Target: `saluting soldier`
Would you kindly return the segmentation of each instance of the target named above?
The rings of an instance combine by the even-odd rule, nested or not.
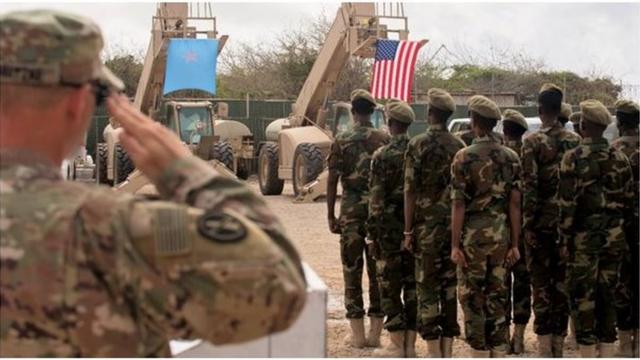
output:
[[[403,172],[404,156],[409,140],[407,129],[415,118],[414,110],[404,101],[395,101],[387,104],[388,127],[391,134],[390,143],[376,150],[371,160],[369,218],[367,224],[368,240],[372,242],[373,253],[376,260],[382,307],[386,317],[384,327],[390,334],[390,341],[384,349],[377,350],[372,354],[376,357],[416,357],[415,349],[416,331],[416,297],[413,255],[403,248],[404,206],[404,179],[397,175]]]
[[[305,301],[305,283],[299,257],[278,221],[260,198],[244,184],[224,176],[191,154],[174,133],[137,111],[124,97],[112,94],[124,88],[122,82],[99,61],[103,42],[99,27],[89,19],[64,12],[35,10],[6,13],[0,17],[0,203],[0,357],[170,357],[169,339],[202,339],[217,344],[245,342],[287,328],[298,316]],[[101,186],[63,181],[59,171],[61,162],[82,144],[95,109],[108,96],[107,109],[123,128],[121,141],[138,168],[155,184],[163,201],[145,200]]]
[[[450,258],[451,249],[450,236],[451,204],[450,195],[451,165],[454,155],[466,145],[447,130],[446,123],[456,108],[453,98],[445,90],[433,88],[428,91],[428,118],[429,126],[426,132],[415,137],[409,142],[405,163],[405,225],[404,230],[406,247],[414,251],[418,309],[418,330],[422,338],[427,341],[427,347],[430,357],[452,357],[453,339],[461,333],[457,318],[456,269]]]
[[[557,245],[558,234],[557,229],[559,210],[557,196],[559,167],[563,154],[579,144],[580,137],[566,129],[557,121],[560,114],[563,95],[562,91],[555,84],[545,83],[538,94],[538,112],[543,125],[540,130],[524,138],[521,156],[524,182],[523,201],[523,228],[525,236],[526,259],[531,278],[533,294],[534,330],[538,337],[538,351],[540,357],[562,357],[564,339],[566,335],[569,310],[565,281],[566,269],[566,262],[560,258]]]
[[[524,245],[521,241],[519,244],[519,252],[521,257],[507,273],[506,282],[508,293],[506,311],[507,327],[509,327],[512,320],[515,325],[513,335],[510,340],[511,352],[515,354],[520,354],[524,353],[524,333],[531,314],[531,284],[526,262]],[[518,154],[520,154],[522,146],[522,136],[528,129],[528,124],[525,118],[519,111],[508,109],[503,112],[503,130],[505,138],[505,145]]]
[[[578,147],[567,152],[562,159],[559,190],[560,218],[559,230],[561,255],[568,258],[568,280],[571,303],[571,315],[575,322],[577,340],[581,357],[613,357],[616,337],[616,319],[615,290],[618,280],[619,263],[629,250],[624,234],[624,223],[633,221],[634,192],[632,171],[628,159],[622,152],[611,147],[602,135],[607,126],[611,123],[611,116],[606,108],[597,100],[588,100],[579,104],[582,112],[581,130],[584,137]]]
[[[520,233],[520,193],[519,186],[521,171],[518,156],[514,151],[501,145],[490,135],[497,122],[501,117],[500,110],[494,102],[483,96],[474,96],[469,100],[472,128],[476,135],[472,145],[457,152],[452,163],[452,224],[451,235],[452,247],[451,258],[458,266],[459,295],[464,314],[466,339],[473,350],[473,357],[504,357],[507,351],[505,311],[507,294],[505,283],[506,269],[514,265],[519,258],[518,244]]]
[[[638,336],[638,324],[640,316],[638,312],[640,305],[638,296],[639,274],[639,263],[638,259],[639,253],[639,208],[638,203],[640,186],[638,179],[640,168],[640,138],[639,134],[640,108],[638,104],[629,100],[620,100],[615,103],[616,110],[617,126],[621,136],[612,142],[612,147],[624,153],[630,162],[634,178],[634,197],[636,201],[633,208],[633,220],[625,224],[625,237],[630,250],[624,257],[620,272],[620,281],[616,299],[618,303],[618,315],[617,320],[619,344],[618,356],[631,357],[638,357],[638,344],[640,340]]]
[[[350,344],[358,349],[367,346],[377,347],[380,343],[379,338],[382,330],[384,313],[381,308],[375,261],[367,249],[366,242],[366,223],[368,216],[370,162],[374,151],[389,142],[389,135],[374,128],[370,119],[377,105],[372,95],[367,90],[357,89],[352,92],[351,97],[352,112],[354,122],[353,128],[339,134],[331,146],[328,162],[329,174],[327,190],[328,221],[331,232],[340,234],[340,246],[345,286],[345,298],[346,316],[349,320],[351,329]],[[364,335],[364,318],[365,312],[362,294],[362,276],[365,258],[369,283],[369,304],[370,330],[366,339]],[[334,212],[338,179],[343,187],[339,222],[336,218]]]

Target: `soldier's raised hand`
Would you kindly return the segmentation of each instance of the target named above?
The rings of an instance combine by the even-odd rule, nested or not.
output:
[[[173,132],[134,108],[125,96],[113,94],[107,100],[108,111],[124,130],[120,135],[119,140],[129,154],[137,168],[143,172],[152,181],[157,181],[168,166],[177,160],[191,155],[190,151]]]

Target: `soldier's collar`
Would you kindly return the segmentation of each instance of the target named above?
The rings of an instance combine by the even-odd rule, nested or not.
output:
[[[591,144],[608,144],[608,140],[606,138],[602,137],[590,137],[586,138],[583,138],[582,140],[582,144],[588,145]]]
[[[562,124],[560,122],[556,120],[557,121],[550,126],[543,127],[538,131],[545,133],[546,133],[552,129],[561,128],[562,126]]]
[[[360,122],[358,121],[354,121],[354,129],[359,128],[372,128],[373,126],[373,124],[369,121],[365,123]]]
[[[428,129],[432,131],[446,131],[447,129],[446,125],[441,123],[437,123],[435,124],[429,124],[429,125]]]
[[[29,150],[5,149],[0,149],[0,168],[4,169],[15,168],[25,168],[30,170],[22,173],[28,173],[30,176],[42,178],[58,179],[62,178],[59,167],[57,167],[48,159],[41,155]]]
[[[481,137],[477,137],[473,139],[472,144],[481,143],[494,142],[498,142],[489,134],[486,135]]]
[[[401,134],[393,135],[392,138],[392,140],[401,140],[409,137],[407,133],[403,133]]]

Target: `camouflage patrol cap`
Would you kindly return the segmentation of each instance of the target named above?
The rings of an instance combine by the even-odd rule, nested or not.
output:
[[[640,112],[640,109],[639,105],[635,102],[630,100],[626,100],[620,99],[622,100],[617,100],[615,104],[616,112],[619,112],[629,114],[635,114]]]
[[[609,125],[612,121],[611,115],[607,109],[600,101],[591,99],[590,100],[586,100],[580,103],[580,107],[582,115],[581,118],[582,121],[605,126]]]
[[[362,99],[367,101],[373,104],[373,105],[377,105],[374,98],[373,97],[369,91],[362,89],[355,89],[357,90],[353,90],[351,94],[350,101],[353,102],[359,99]]]
[[[397,121],[403,123],[408,124],[412,123],[415,119],[415,114],[413,110],[406,102],[402,101],[398,101],[390,104],[387,109],[387,111],[389,118]]]
[[[561,96],[562,94],[563,96],[563,91],[556,85],[552,83],[544,83],[541,87],[539,93],[550,92],[559,92]]]
[[[454,112],[456,107],[453,97],[446,91],[442,89],[438,88],[430,88],[427,94],[429,106],[432,106],[440,110]]]
[[[577,112],[575,112],[570,115],[569,120],[572,124],[577,125],[580,123],[581,117],[581,112],[579,111]]]
[[[569,119],[569,116],[570,118],[572,112],[572,108],[570,104],[566,103],[563,102],[561,106],[561,111],[559,116],[560,118]]]
[[[69,13],[50,10],[13,11],[0,16],[0,54],[0,82],[30,85],[80,85],[94,80],[102,85],[115,90],[122,90],[124,86],[121,80],[110,71],[101,61],[99,56],[103,46],[103,40],[99,27],[90,19]]]
[[[508,109],[504,111],[503,116],[503,122],[511,122],[516,124],[522,127],[523,128],[528,130],[528,124],[526,121],[525,117],[519,112],[515,110],[511,109]]]
[[[500,110],[496,104],[491,100],[484,96],[480,95],[475,95],[470,98],[468,102],[468,107],[470,111],[473,111],[486,118],[491,119],[500,120],[501,116]]]

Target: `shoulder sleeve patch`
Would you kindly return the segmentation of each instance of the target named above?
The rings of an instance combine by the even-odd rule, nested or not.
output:
[[[154,211],[154,241],[157,255],[162,256],[184,255],[192,252],[192,244],[193,240],[188,230],[188,222],[189,220],[186,208],[174,207],[170,208],[159,208]]]
[[[199,234],[205,238],[218,243],[234,243],[245,239],[247,235],[247,229],[238,219],[228,214],[221,212],[205,212],[198,220],[197,230]]]

